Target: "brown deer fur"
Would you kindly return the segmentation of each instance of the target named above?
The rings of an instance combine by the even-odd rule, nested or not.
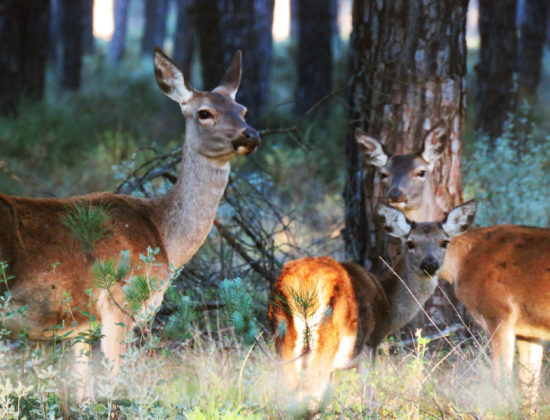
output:
[[[379,211],[384,220],[386,230],[390,235],[404,239],[408,244],[404,259],[394,268],[400,278],[393,275],[381,279],[355,263],[339,263],[327,257],[301,259],[288,262],[284,267],[271,293],[269,315],[278,353],[282,362],[287,385],[292,389],[298,388],[317,399],[321,398],[334,370],[356,367],[360,361],[360,354],[365,346],[374,350],[385,336],[398,329],[411,319],[435,290],[438,273],[444,259],[446,244],[450,238],[464,231],[471,223],[476,210],[476,202],[469,202],[452,210],[448,219],[441,223],[410,223],[400,211],[388,206],[382,206]],[[300,300],[310,302],[307,311],[300,307]]]
[[[494,381],[498,383],[503,379],[502,370],[507,377],[512,374],[515,346],[517,342],[520,357],[519,380],[530,404],[535,402],[540,382],[543,350],[540,340],[550,340],[550,265],[546,262],[550,254],[550,229],[505,224],[481,228],[473,228],[452,240],[449,245],[440,277],[454,284],[455,293],[471,315],[488,333],[492,352]],[[434,220],[430,211],[436,199],[429,164],[441,156],[436,153],[428,157],[420,154],[412,154],[387,156],[378,142],[357,129],[356,138],[366,163],[376,165],[385,176],[383,183],[384,195],[392,188],[403,191],[403,199],[400,203],[387,199],[388,203],[403,210],[408,219],[418,222]],[[406,172],[395,163],[404,160],[417,162],[427,174],[420,179],[417,171]],[[432,148],[439,147],[431,143]]]
[[[108,193],[99,193],[67,198],[38,199],[0,195],[0,260],[8,264],[7,274],[13,276],[8,285],[12,298],[10,310],[28,305],[23,316],[7,318],[7,326],[15,336],[24,325],[31,340],[49,340],[54,334],[50,327],[64,325],[63,329],[54,330],[57,337],[73,331],[67,338],[72,338],[79,332],[91,328],[90,319],[72,308],[76,307],[91,312],[102,325],[101,347],[106,357],[114,363],[116,373],[126,331],[130,331],[140,312],[134,313],[126,301],[122,288],[130,276],[145,273],[144,263],[139,260],[140,253],[146,255],[148,247],[159,250],[149,276],[158,278],[148,302],[143,302],[141,312],[153,312],[161,303],[172,269],[177,269],[190,259],[206,238],[211,228],[219,202],[228,181],[230,159],[253,152],[260,143],[258,133],[244,121],[245,108],[234,101],[241,74],[241,53],[236,54],[220,85],[213,92],[199,92],[190,88],[175,65],[159,48],[154,55],[156,80],[164,93],[179,104],[186,119],[186,134],[180,175],[172,190],[164,196],[152,200]],[[106,235],[93,243],[93,251],[85,251],[73,233],[61,221],[76,203],[86,206],[102,206],[109,216]],[[94,262],[111,259],[117,261],[122,250],[130,250],[132,270],[123,282],[115,285],[108,291],[96,288],[90,268]],[[70,308],[64,303],[65,293],[70,293]],[[87,288],[94,292],[91,301],[86,292]],[[77,374],[82,373],[82,366],[76,366]]]

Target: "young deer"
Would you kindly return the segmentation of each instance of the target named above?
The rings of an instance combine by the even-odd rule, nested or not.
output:
[[[77,311],[68,312],[63,293],[70,293],[72,307],[88,308],[89,298],[85,291],[92,288],[93,294],[91,312],[102,325],[101,348],[106,358],[113,362],[117,371],[125,337],[140,313],[133,313],[122,290],[125,281],[113,285],[109,291],[97,289],[91,271],[93,262],[115,258],[124,250],[130,251],[132,271],[126,277],[145,273],[139,254],[146,254],[148,247],[160,249],[149,276],[158,278],[149,299],[143,302],[141,312],[155,310],[161,303],[172,269],[180,267],[190,259],[204,241],[211,228],[219,202],[227,183],[230,169],[229,162],[234,156],[251,154],[261,142],[257,131],[245,122],[246,108],[234,101],[241,77],[241,52],[237,52],[220,85],[210,92],[193,90],[184,79],[180,69],[157,47],[154,54],[155,78],[161,90],[179,104],[186,119],[186,135],[179,178],[170,192],[160,198],[146,199],[104,192],[67,198],[41,199],[0,195],[0,261],[6,262],[12,279],[5,285],[11,292],[12,309],[27,307],[24,317],[9,317],[6,327],[16,335],[24,324],[31,340],[49,340],[54,332],[48,327],[64,325],[63,329],[54,331],[57,337],[71,338],[80,332],[91,328],[90,318]],[[109,214],[108,233],[94,243],[92,252],[85,252],[72,232],[61,222],[77,202],[89,207],[102,206]],[[76,349],[81,362],[83,348]]]
[[[449,245],[440,277],[454,284],[455,293],[471,315],[488,332],[492,352],[494,381],[498,383],[502,378],[502,372],[511,376],[516,342],[518,346],[520,362],[519,375],[520,383],[529,403],[535,402],[539,386],[543,351],[541,340],[550,340],[550,291],[550,265],[547,260],[550,255],[550,229],[512,225],[498,225],[484,228],[473,228],[453,239]],[[356,139],[365,161],[379,168],[388,203],[403,210],[407,218],[417,222],[435,220],[430,216],[435,200],[430,165],[440,157],[440,153],[425,153],[429,149],[442,150],[444,145],[426,144],[423,154],[404,154],[388,156],[378,142],[357,129]],[[401,191],[401,199],[397,201],[390,197],[390,191]]]
[[[394,268],[399,278],[392,273],[385,278],[378,278],[362,267],[353,263],[339,263],[328,257],[301,259],[287,262],[272,291],[269,308],[269,317],[276,341],[276,348],[282,362],[290,362],[282,366],[289,388],[300,388],[301,384],[306,394],[311,395],[317,400],[321,398],[334,370],[357,367],[364,346],[374,350],[385,336],[399,329],[415,316],[436,288],[437,277],[444,259],[447,244],[451,238],[465,231],[473,221],[477,204],[473,201],[454,208],[445,221],[417,223],[408,221],[400,210],[383,204],[379,209],[379,215],[384,218],[385,231],[390,235],[402,239],[406,249],[403,258]]]

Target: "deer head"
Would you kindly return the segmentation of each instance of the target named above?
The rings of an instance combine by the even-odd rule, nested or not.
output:
[[[245,118],[248,109],[234,101],[240,83],[242,55],[240,51],[236,53],[220,84],[210,92],[194,90],[184,78],[183,74],[176,65],[160,48],[156,47],[154,54],[155,77],[158,85],[165,94],[180,105],[182,112],[186,119],[186,141],[198,153],[216,162],[223,164],[227,162],[236,155],[247,155],[253,152],[260,144],[260,137],[257,131],[246,123]]]
[[[438,274],[443,264],[448,243],[452,237],[462,234],[472,225],[477,208],[476,200],[471,200],[454,208],[448,215],[443,222],[410,222],[398,208],[383,204],[379,208],[378,213],[384,220],[385,231],[391,236],[402,239],[406,247],[406,253],[405,260],[408,267],[417,277],[431,277]]]
[[[443,155],[446,145],[444,128],[439,126],[429,132],[424,141],[423,149],[417,153],[389,155],[385,152],[382,145],[376,140],[369,136],[362,130],[356,129],[355,136],[359,150],[365,162],[378,168],[383,187],[386,202],[406,212],[408,216],[412,212],[434,201],[432,173],[435,162]],[[431,215],[423,214],[420,220],[431,220]]]

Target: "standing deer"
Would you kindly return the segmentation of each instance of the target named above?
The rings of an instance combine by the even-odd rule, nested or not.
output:
[[[512,371],[516,342],[518,346],[520,363],[519,372],[520,383],[529,403],[535,403],[540,383],[543,351],[541,340],[550,340],[550,262],[550,229],[513,225],[497,225],[483,228],[473,228],[452,240],[439,277],[453,284],[456,295],[477,323],[481,325],[489,335],[493,364],[493,378],[497,384],[502,378],[502,372],[510,378]],[[356,140],[365,162],[378,167],[388,203],[403,210],[407,218],[417,222],[435,220],[431,217],[435,199],[431,166],[441,155],[445,144],[426,142],[423,152],[416,154],[403,154],[388,156],[380,143],[360,130],[356,130]]]
[[[471,224],[477,208],[476,201],[471,201],[452,210],[447,219],[441,222],[410,222],[401,211],[383,204],[378,211],[384,222],[386,232],[393,237],[402,238],[404,245],[404,258],[395,265],[395,274],[391,273],[384,278],[379,278],[359,265],[347,262],[339,263],[328,257],[299,259],[286,263],[272,291],[269,308],[269,317],[276,340],[276,348],[282,362],[286,380],[289,388],[301,388],[317,400],[321,398],[335,370],[359,366],[361,352],[365,346],[375,350],[384,337],[402,327],[419,312],[420,308],[436,289],[437,277],[444,260],[447,244],[451,238],[464,232]]]
[[[170,192],[158,198],[146,199],[104,192],[66,198],[40,199],[0,195],[0,261],[7,262],[9,275],[14,277],[5,284],[11,294],[12,309],[27,307],[25,316],[8,318],[6,326],[15,336],[24,324],[31,340],[48,341],[54,333],[49,327],[64,326],[54,332],[57,336],[70,338],[91,328],[90,318],[77,311],[68,314],[63,294],[70,293],[72,307],[87,308],[91,300],[85,290],[93,289],[91,312],[102,326],[101,348],[106,358],[112,361],[117,371],[126,333],[131,330],[139,312],[155,310],[161,303],[172,270],[185,264],[201,246],[211,229],[218,205],[227,183],[230,170],[229,162],[234,156],[251,154],[260,144],[259,133],[245,122],[246,108],[234,101],[241,77],[241,51],[236,53],[219,86],[211,92],[192,90],[177,67],[157,46],[154,53],[154,65],[157,84],[167,96],[178,103],[186,120],[186,134],[179,178]],[[130,251],[132,271],[125,278],[142,273],[145,269],[138,256],[146,253],[148,247],[157,248],[156,262],[148,276],[157,279],[150,296],[142,305],[141,311],[132,312],[122,288],[125,281],[115,284],[107,291],[96,288],[91,271],[94,261],[108,260],[126,250]],[[107,234],[93,243],[93,251],[85,252],[72,231],[63,224],[63,220],[76,203],[92,208],[100,206],[108,213]],[[81,361],[84,344],[75,347]]]

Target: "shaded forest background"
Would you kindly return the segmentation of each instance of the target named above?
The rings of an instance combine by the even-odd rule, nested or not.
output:
[[[398,45],[399,37],[383,31],[402,25],[407,40],[418,36],[416,62],[424,39],[427,53],[451,45],[449,57],[438,56],[425,68],[425,80],[451,73],[457,82],[451,115],[459,114],[458,128],[449,128],[449,136],[459,139],[460,148],[449,152],[449,161],[441,166],[441,183],[449,183],[445,169],[458,164],[457,188],[447,197],[447,207],[474,196],[482,203],[477,223],[484,225],[507,222],[548,226],[550,155],[548,146],[550,95],[547,28],[548,6],[543,0],[462,1],[436,7],[428,1],[420,2],[422,26],[406,21],[414,2],[374,2],[354,0],[113,0],[113,32],[99,36],[101,0],[0,0],[0,192],[40,197],[73,195],[102,190],[150,196],[166,192],[174,182],[185,126],[179,109],[164,97],[154,83],[151,54],[157,44],[175,59],[194,87],[207,90],[216,86],[236,49],[243,49],[243,78],[237,100],[247,106],[250,123],[262,132],[264,143],[255,155],[235,162],[232,178],[207,243],[182,271],[159,314],[159,326],[173,326],[175,336],[185,337],[189,321],[206,335],[213,335],[219,322],[219,284],[225,279],[243,278],[247,291],[254,297],[255,315],[264,329],[267,294],[285,260],[308,255],[330,255],[338,259],[350,258],[365,264],[381,250],[370,210],[378,197],[363,197],[361,191],[378,182],[371,167],[354,181],[353,174],[363,169],[351,135],[355,126],[361,126],[395,152],[416,150],[423,140],[420,128],[402,135],[397,114],[387,114],[385,104],[371,94],[397,80],[390,102],[396,103],[400,86],[411,87],[424,77],[405,66],[392,73],[370,70],[370,65],[388,70],[391,54],[368,52],[373,45]],[[176,323],[172,317],[184,302],[202,315]],[[381,38],[360,37],[371,29],[376,12]],[[282,15],[289,16],[286,37],[278,33]],[[424,110],[440,119],[438,108]],[[448,326],[454,322],[452,315],[440,321]],[[448,303],[436,300],[434,311]]]

